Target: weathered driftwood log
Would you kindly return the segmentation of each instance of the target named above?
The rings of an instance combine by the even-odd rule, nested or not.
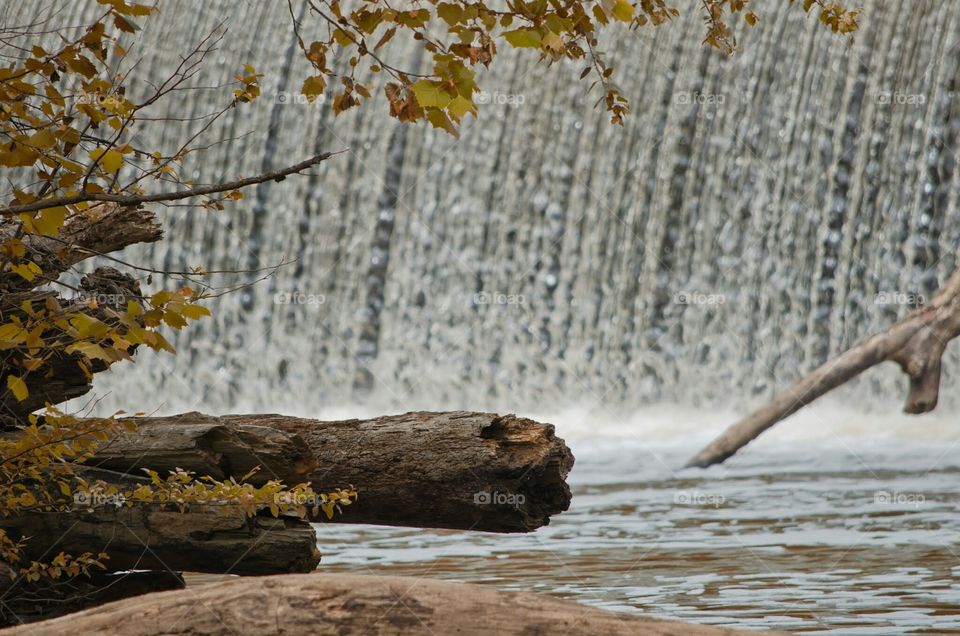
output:
[[[51,356],[39,371],[25,375],[24,380],[30,393],[24,401],[18,400],[4,383],[0,389],[0,413],[9,422],[22,424],[26,415],[50,403],[55,404],[84,395],[92,388],[91,379],[78,364],[80,355],[64,353],[62,347],[54,344],[70,338],[59,330],[50,329],[42,333]],[[79,289],[88,296],[72,299],[65,299],[46,291],[7,293],[0,291],[0,322],[6,322],[13,317],[26,318],[22,305],[29,301],[35,310],[42,308],[50,298],[65,312],[82,312],[111,325],[116,319],[108,316],[104,309],[111,306],[126,309],[127,298],[141,303],[139,284],[132,278],[112,268],[102,267],[81,278]],[[0,378],[9,374],[22,375],[24,370],[16,367],[8,368],[6,361],[0,361]],[[103,362],[95,359],[91,371],[95,373],[107,368]],[[98,298],[98,307],[88,307],[86,298]]]
[[[21,291],[42,285],[58,276],[77,263],[94,256],[119,250],[133,244],[160,241],[163,232],[153,213],[144,209],[132,207],[122,207],[113,203],[95,204],[85,211],[73,213],[69,216],[57,236],[50,237],[26,233],[22,238],[26,252],[22,260],[34,261],[44,273],[42,277],[29,281],[11,271],[0,272],[0,290],[6,292]],[[20,220],[16,217],[0,218],[0,241],[14,237],[20,228]]]
[[[202,588],[153,594],[113,603],[69,616],[3,631],[4,635],[109,634],[113,636],[154,636],[179,633],[211,636],[277,634],[305,634],[330,635],[355,634],[400,636],[418,634],[477,636],[490,634],[524,636],[544,634],[591,636],[714,636],[758,633],[650,619],[628,614],[611,612],[528,593],[498,591],[489,587],[418,578],[314,573],[235,580]]]
[[[101,268],[83,278],[80,285],[83,298],[64,298],[55,293],[38,288],[56,279],[71,267],[88,258],[122,249],[133,244],[158,241],[162,236],[162,229],[151,211],[107,203],[92,206],[87,210],[71,214],[58,234],[52,237],[30,234],[20,237],[26,252],[17,264],[34,263],[43,271],[30,281],[11,270],[0,272],[0,315],[5,323],[14,317],[24,318],[23,305],[29,301],[36,310],[51,299],[66,311],[82,311],[103,320],[103,311],[85,307],[85,299],[96,298],[100,305],[126,306],[125,297],[139,299],[139,287],[133,279],[111,268]],[[30,396],[24,401],[18,401],[4,383],[0,388],[0,413],[6,422],[21,422],[26,415],[48,403],[55,404],[84,395],[91,389],[90,379],[77,364],[79,357],[57,351],[40,370],[24,376]],[[15,237],[21,228],[19,217],[0,218],[0,242]],[[12,374],[23,376],[23,368],[8,368],[0,363],[0,377]],[[103,363],[96,363],[91,371],[98,372],[107,368]],[[45,339],[58,337],[52,332],[42,334]]]
[[[260,516],[248,518],[241,513],[229,514],[213,509],[193,509],[185,513],[145,506],[126,508],[100,507],[90,511],[35,513],[0,520],[0,525],[14,538],[29,536],[24,552],[31,559],[49,558],[61,550],[70,554],[105,551],[111,555],[107,564],[114,571],[133,569],[170,570],[255,575],[312,571],[320,561],[314,529],[309,523],[295,518]]]
[[[688,466],[705,467],[722,462],[776,423],[873,366],[885,361],[896,362],[910,379],[910,386],[904,411],[913,415],[933,411],[938,402],[942,357],[947,344],[960,334],[960,269],[945,282],[928,304],[912,312],[908,316],[885,331],[875,334],[819,367],[760,409],[733,425],[698,454],[689,461]]]
[[[315,488],[322,489],[351,484],[358,488],[359,499],[334,520],[339,522],[478,530],[497,532],[528,532],[549,523],[550,516],[569,509],[571,494],[565,479],[573,465],[574,457],[552,425],[510,415],[458,411],[454,412],[415,412],[372,419],[326,422],[277,416],[231,416],[224,419],[238,423],[256,423],[303,436],[321,463],[310,478]]]
[[[49,619],[123,599],[155,592],[183,589],[185,585],[180,573],[165,571],[147,571],[107,573],[96,571],[89,574],[55,581],[41,581],[29,583],[15,575],[11,578],[9,568],[0,562],[0,627]]]
[[[217,418],[194,413],[162,418],[136,418],[140,432],[124,442],[119,458],[101,452],[97,457],[100,466],[122,471],[139,457],[139,466],[168,468],[185,463],[200,465],[192,448],[180,457],[162,448],[164,436],[176,425],[192,431],[226,424],[251,433],[266,428],[305,440],[317,462],[315,469],[298,453],[286,460],[310,471],[309,480],[317,492],[352,485],[358,489],[359,499],[332,520],[336,522],[479,530],[498,532],[528,532],[548,523],[550,516],[568,509],[571,495],[565,478],[573,464],[573,456],[562,440],[555,436],[553,426],[510,415],[468,412],[415,412],[372,419],[325,422],[277,415],[234,415]],[[264,444],[252,458],[265,464],[264,474],[283,476],[289,485],[298,480],[285,472],[282,453],[268,452]],[[251,462],[232,458],[227,461],[214,450],[206,453],[225,476],[240,476],[249,469]],[[175,448],[181,448],[186,434],[171,437]]]

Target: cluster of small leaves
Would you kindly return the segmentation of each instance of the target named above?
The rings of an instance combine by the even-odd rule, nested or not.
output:
[[[217,480],[208,476],[198,477],[190,471],[177,469],[164,478],[153,470],[143,469],[151,481],[125,493],[113,485],[104,490],[102,485],[94,486],[82,483],[85,501],[113,501],[118,505],[152,505],[172,506],[183,512],[191,508],[217,508],[229,513],[240,511],[252,516],[265,509],[276,517],[286,513],[306,518],[312,512],[317,517],[322,510],[329,520],[344,506],[350,505],[357,497],[357,492],[351,487],[323,493],[316,493],[307,482],[288,488],[281,480],[270,480],[258,488],[247,481],[259,470],[258,466],[240,479]]]
[[[745,22],[752,27],[757,25],[759,18],[756,13],[749,9],[750,0],[702,0],[707,33],[703,43],[732,55],[737,49],[737,41],[733,31],[728,22],[726,16],[742,15]],[[838,2],[828,2],[824,0],[803,0],[803,10],[808,13],[816,7],[820,11],[819,21],[835,33],[843,35],[852,35],[859,27],[860,9],[848,10]],[[792,5],[797,0],[788,0]]]
[[[47,512],[70,509],[76,481],[76,467],[95,452],[96,448],[122,430],[122,426],[115,418],[97,419],[79,419],[52,409],[42,421],[34,414],[19,435],[0,437],[0,517],[8,517],[27,512]],[[91,568],[105,569],[106,554],[87,552],[74,556],[61,552],[48,562],[27,561],[24,556],[25,539],[12,540],[4,529],[0,529],[0,561],[8,566],[4,569],[9,576],[31,582],[45,577],[55,579],[65,576],[73,577],[88,573]]]
[[[618,23],[629,29],[661,25],[679,15],[679,9],[662,0],[509,0],[505,3],[488,4],[485,0],[428,0],[413,2],[409,9],[396,9],[384,0],[364,0],[357,9],[346,11],[338,0],[308,0],[312,15],[326,25],[327,37],[305,44],[294,21],[300,47],[315,72],[304,80],[301,91],[310,101],[331,89],[333,111],[338,114],[359,105],[371,96],[373,87],[358,80],[356,71],[367,58],[370,72],[390,76],[384,87],[391,115],[403,122],[424,120],[456,136],[464,115],[477,116],[477,70],[490,68],[501,45],[533,51],[541,62],[553,63],[564,59],[585,64],[579,79],[591,81],[590,89],[600,88],[603,93],[596,103],[609,111],[613,123],[621,124],[629,111],[629,101],[613,81],[614,69],[600,49],[599,34],[605,28]],[[751,27],[759,22],[756,14],[746,9],[749,0],[701,0],[707,23],[706,44],[731,54],[737,46],[726,16],[740,13]],[[432,69],[424,73],[392,66],[386,47],[399,33],[413,39],[432,58]],[[840,5],[819,0],[805,0],[806,11],[816,4],[821,8],[821,20],[839,34],[855,31],[858,11],[845,11]],[[349,68],[344,74],[332,71],[327,59],[340,56]]]

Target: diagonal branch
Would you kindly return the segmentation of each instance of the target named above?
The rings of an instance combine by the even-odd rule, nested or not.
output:
[[[938,403],[942,355],[948,342],[960,334],[960,270],[954,273],[934,296],[929,304],[916,310],[887,330],[873,335],[811,372],[760,409],[730,427],[686,464],[704,468],[724,461],[772,426],[818,398],[883,361],[897,362],[910,379],[910,387],[904,411],[911,414],[931,412]]]
[[[169,192],[146,195],[139,195],[99,193],[85,193],[36,201],[31,203],[0,208],[0,214],[14,214],[37,211],[48,208],[94,201],[111,202],[124,206],[135,206],[147,203],[171,201],[230,191],[269,181],[281,181],[289,175],[299,173],[343,151],[332,153],[323,153],[286,168],[239,180]]]

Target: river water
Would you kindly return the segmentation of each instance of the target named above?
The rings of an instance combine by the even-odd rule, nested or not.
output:
[[[723,466],[705,470],[679,468],[708,436],[691,433],[682,444],[670,439],[670,428],[701,430],[722,423],[723,415],[677,408],[644,410],[623,421],[623,426],[596,425],[596,413],[552,416],[577,458],[570,479],[574,495],[570,511],[554,517],[549,526],[524,536],[326,524],[318,525],[323,571],[423,576],[491,585],[504,589],[536,591],[605,608],[663,618],[754,629],[775,628],[802,633],[859,634],[960,634],[960,499],[958,495],[960,432],[950,417],[920,422],[896,415],[868,417],[827,404],[787,422]]]

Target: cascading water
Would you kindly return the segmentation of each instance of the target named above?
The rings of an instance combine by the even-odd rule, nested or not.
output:
[[[458,142],[426,127],[401,127],[386,116],[383,100],[336,120],[328,106],[304,104],[296,95],[308,67],[297,49],[284,3],[164,1],[161,16],[149,20],[130,56],[143,57],[130,91],[168,75],[186,50],[226,18],[229,33],[196,82],[208,86],[228,81],[245,61],[266,74],[262,101],[230,112],[205,139],[235,139],[188,158],[187,175],[202,183],[284,166],[317,152],[348,149],[306,176],[263,185],[223,213],[176,207],[162,212],[168,239],[135,257],[157,268],[250,269],[297,259],[268,281],[213,302],[214,318],[176,338],[179,357],[141,355],[142,363],[97,379],[98,394],[112,390],[109,407],[218,410],[275,409],[307,414],[335,404],[375,404],[379,409],[438,408],[540,409],[543,405],[598,403],[628,409],[660,400],[700,405],[762,399],[868,333],[892,323],[956,267],[960,232],[956,151],[960,121],[957,91],[960,3],[928,1],[907,3],[865,2],[864,26],[852,48],[782,2],[763,2],[764,25],[742,35],[743,52],[730,59],[700,46],[702,24],[694,8],[667,28],[620,33],[606,45],[634,111],[624,128],[610,126],[569,66],[546,68],[521,55],[482,77],[484,109]],[[57,5],[57,23],[79,24],[99,9],[91,2],[4,4],[10,22],[46,15]],[[195,118],[219,107],[229,89],[180,92],[153,115]],[[905,380],[893,366],[870,374],[848,391],[865,405],[878,397],[902,395]],[[142,127],[145,146],[170,146],[197,123]],[[945,359],[944,406],[956,405],[960,356],[953,346]],[[403,63],[416,65],[412,52],[398,52]]]

